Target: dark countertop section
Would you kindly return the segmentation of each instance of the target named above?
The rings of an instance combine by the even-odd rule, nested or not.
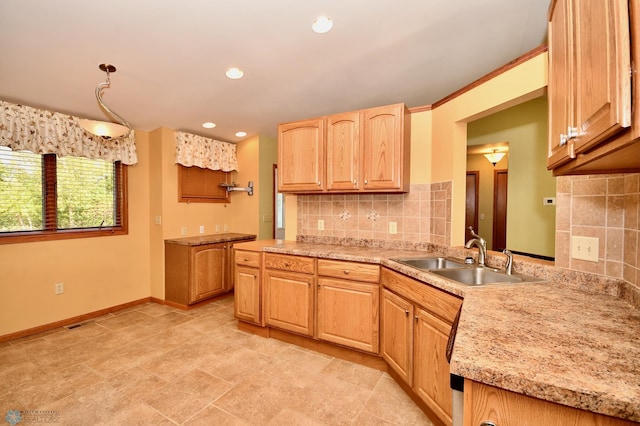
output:
[[[165,240],[165,243],[180,244],[178,245],[197,246],[202,245],[238,241],[245,241],[254,240],[257,236],[254,234],[230,233],[219,234],[205,235],[193,237],[188,237],[173,239],[169,239]]]

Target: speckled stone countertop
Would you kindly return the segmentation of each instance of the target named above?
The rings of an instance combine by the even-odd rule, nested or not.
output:
[[[237,241],[256,239],[256,234],[228,233],[223,233],[224,234],[201,235],[203,236],[188,237],[173,239],[168,239],[164,242],[175,244],[192,246]]]
[[[394,262],[391,258],[444,253],[332,245],[271,240],[241,243],[235,247],[270,252],[381,264],[402,273],[464,298],[451,364],[451,372],[469,379],[556,403],[639,422],[640,418],[640,311],[619,298],[600,292],[592,292],[552,280],[540,283],[470,287]]]

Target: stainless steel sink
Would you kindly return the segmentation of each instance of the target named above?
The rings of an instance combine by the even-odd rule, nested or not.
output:
[[[451,269],[446,269],[430,271],[433,273],[466,285],[500,284],[503,283],[519,283],[536,282],[541,280],[537,278],[520,274],[507,274],[503,272],[484,267],[471,267],[473,268]]]
[[[503,271],[484,266],[472,265],[465,264],[463,261],[456,260],[444,257],[432,256],[427,257],[413,258],[395,258],[389,259],[396,262],[455,281],[461,284],[468,285],[503,284],[528,283],[541,281],[541,279],[534,277],[516,273],[512,274],[507,274]]]
[[[404,258],[391,259],[391,260],[419,269],[429,271],[434,270],[438,270],[446,268],[460,268],[465,267],[465,263],[442,257],[422,257],[420,258],[410,258],[402,259]]]

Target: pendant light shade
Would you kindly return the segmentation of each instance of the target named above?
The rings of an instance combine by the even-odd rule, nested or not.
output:
[[[494,149],[492,153],[486,154],[483,155],[493,164],[494,168],[496,164],[501,161],[505,154],[504,152],[498,152],[498,150]]]
[[[98,84],[95,90],[96,98],[102,110],[109,117],[114,119],[118,122],[108,121],[103,121],[83,119],[79,121],[79,125],[85,130],[90,133],[101,137],[104,139],[118,139],[127,137],[131,133],[132,129],[128,122],[105,104],[102,98],[103,89],[110,88],[110,73],[115,72],[117,68],[110,64],[100,64],[99,68],[106,73],[106,81]]]

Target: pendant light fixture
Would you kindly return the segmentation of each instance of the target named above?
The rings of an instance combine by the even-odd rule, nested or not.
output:
[[[110,88],[110,73],[116,72],[116,66],[104,63],[99,65],[99,69],[106,73],[106,81],[98,84],[95,90],[95,94],[98,102],[102,110],[109,117],[114,119],[118,122],[108,121],[102,121],[83,119],[79,121],[79,125],[88,132],[106,139],[119,139],[128,137],[132,130],[130,124],[114,111],[105,104],[102,98],[103,89]]]
[[[494,149],[492,153],[484,154],[485,157],[492,163],[494,167],[500,161],[501,161],[505,154],[504,152],[500,152],[499,153],[497,149]]]

